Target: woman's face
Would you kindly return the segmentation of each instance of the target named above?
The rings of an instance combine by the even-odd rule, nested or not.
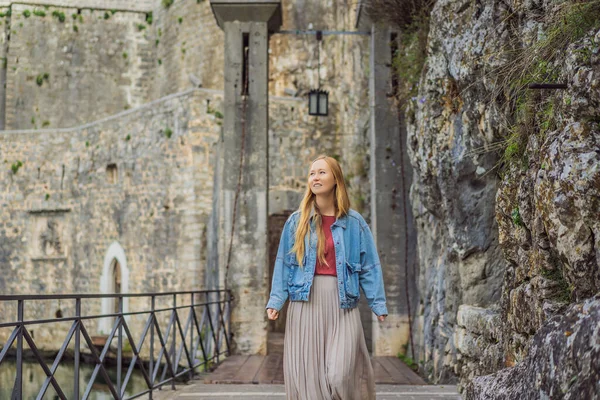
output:
[[[316,195],[328,195],[334,188],[336,183],[330,167],[324,159],[319,159],[313,163],[309,172],[309,177],[308,181],[311,191]]]

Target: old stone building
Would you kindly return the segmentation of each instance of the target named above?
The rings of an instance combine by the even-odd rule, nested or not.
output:
[[[219,192],[224,144],[223,129],[228,117],[223,101],[224,75],[224,34],[208,1],[111,1],[61,0],[36,2],[0,2],[3,60],[0,77],[6,83],[0,94],[0,119],[5,130],[0,135],[1,190],[0,290],[6,294],[29,293],[139,293],[223,286],[224,273],[218,247],[226,242],[224,222],[219,223]],[[355,208],[369,218],[369,42],[368,35],[330,35],[319,43],[314,35],[281,33],[269,37],[268,114],[268,220],[273,232],[270,246],[277,246],[280,219],[296,209],[303,191],[307,164],[319,154],[326,153],[342,159]],[[307,28],[354,31],[356,8],[332,2],[313,9],[296,2],[284,2],[281,9],[284,29]],[[305,94],[319,84],[331,92],[328,118],[308,117]],[[246,328],[240,327],[239,351],[266,353],[266,319],[259,330],[257,344],[247,348],[241,345]],[[74,305],[58,303],[25,311],[32,317],[52,317],[58,309],[68,314]],[[270,279],[267,268],[265,275],[242,290],[259,290],[258,303],[265,303]],[[87,311],[109,312],[116,306],[110,301],[88,302]],[[245,311],[241,300],[238,315],[250,320],[265,319],[262,310]],[[49,348],[59,345],[61,335],[51,331],[45,334]],[[363,316],[367,338],[372,339],[371,316],[366,308]],[[97,334],[108,333],[110,320],[98,323]],[[124,305],[126,310],[147,307],[132,300]],[[242,284],[234,271],[228,284]],[[16,311],[7,307],[0,314],[12,317]],[[401,349],[398,344],[384,351],[394,353]],[[230,159],[239,159],[234,150]]]
[[[283,222],[301,200],[307,163],[322,152],[339,157],[347,175],[353,207],[367,218],[375,235],[385,273],[391,315],[385,324],[375,324],[363,304],[363,326],[374,354],[413,354],[422,374],[434,382],[459,382],[468,398],[597,398],[598,384],[600,201],[598,146],[600,11],[598,1],[424,1],[428,22],[416,28],[393,20],[403,1],[282,1],[280,21],[218,21],[217,0],[38,0],[34,2],[0,1],[0,126],[0,289],[1,293],[142,292],[224,286],[224,245],[227,241],[242,133],[241,93],[227,91],[241,80],[243,45],[241,33],[254,32],[253,79],[252,90],[264,90],[260,102],[246,104],[262,121],[249,121],[250,131],[262,135],[245,154],[245,195],[235,243],[239,251],[251,251],[255,259],[273,252]],[[227,284],[239,295],[232,318],[239,352],[268,353],[267,331],[281,332],[281,324],[268,325],[261,308],[269,288],[268,262],[247,261],[238,252]],[[331,93],[328,118],[309,117],[305,94],[319,85]],[[50,316],[73,305],[57,304],[27,311],[33,317]],[[320,43],[310,29],[365,33],[325,35]],[[60,332],[35,333],[51,348]],[[88,311],[110,311],[115,304],[90,302]],[[423,64],[414,50],[414,38],[423,38]],[[410,85],[409,95],[398,101],[398,86]],[[101,321],[96,332],[105,332],[111,321]],[[557,88],[535,89],[536,84],[558,84]],[[384,11],[378,14],[367,5],[378,4]],[[0,315],[14,315],[14,309],[4,308]],[[145,307],[132,301],[125,308]],[[412,77],[403,70],[415,67]]]

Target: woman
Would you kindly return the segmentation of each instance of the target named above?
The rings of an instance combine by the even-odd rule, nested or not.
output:
[[[360,214],[351,210],[341,167],[335,159],[321,155],[311,165],[308,178],[308,185],[299,210],[292,214],[285,223],[278,250],[269,301],[266,308],[269,319],[276,320],[288,296],[291,302],[287,314],[284,345],[284,379],[288,400],[330,400],[375,399],[375,388],[373,372],[357,307],[361,287],[373,312],[377,315],[379,321],[384,321],[387,314],[381,267],[370,229]]]

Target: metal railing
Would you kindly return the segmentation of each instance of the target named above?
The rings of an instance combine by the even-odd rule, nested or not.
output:
[[[23,379],[24,341],[29,347],[29,353],[42,368],[46,377],[36,399],[42,399],[51,385],[60,399],[66,400],[65,392],[54,376],[68,348],[73,352],[74,374],[72,385],[73,395],[68,400],[88,399],[99,373],[102,377],[114,399],[132,399],[147,394],[152,399],[153,392],[170,382],[174,390],[176,378],[186,375],[190,379],[200,366],[206,371],[230,353],[230,316],[232,296],[230,291],[220,290],[204,290],[161,293],[99,295],[95,294],[67,295],[0,295],[0,306],[16,303],[16,321],[0,322],[0,328],[14,328],[7,341],[1,345],[0,367],[10,351],[16,356],[16,374],[11,399],[23,399]],[[33,337],[32,326],[48,326],[59,322],[71,322],[70,328],[52,364],[47,364]],[[64,317],[57,311],[57,318],[41,319],[25,319],[26,304],[36,301],[48,302],[59,301],[74,301],[74,316]],[[82,314],[82,301],[90,299],[111,299],[118,308],[116,313],[89,315]],[[92,321],[114,317],[114,322],[103,346],[94,343],[90,334]],[[82,395],[80,384],[80,368],[83,352],[82,339],[88,350],[87,357],[91,357],[94,370]],[[136,366],[143,377],[146,389],[126,397],[125,391]],[[151,303],[149,309],[124,312],[124,299],[144,298]],[[140,336],[136,342],[127,319],[134,315],[141,316],[148,314]],[[111,345],[116,338],[116,383],[111,381],[105,362],[111,358],[107,355],[115,350]],[[124,338],[128,341],[133,355],[123,378],[123,363]],[[187,312],[185,327],[181,324],[180,314]],[[157,300],[162,303],[171,298],[170,305],[157,307]],[[142,347],[146,344],[146,360],[142,359]],[[167,325],[165,329],[161,328],[161,322]],[[74,345],[68,346],[74,338]]]

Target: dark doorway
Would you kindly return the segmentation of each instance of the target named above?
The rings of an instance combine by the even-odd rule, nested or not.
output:
[[[270,215],[268,219],[269,251],[269,292],[271,285],[277,253],[281,235],[284,225],[288,218],[293,212],[292,210],[287,210],[280,213]],[[280,312],[280,317],[275,321],[269,321],[268,340],[267,350],[268,354],[283,354],[283,337],[285,330],[285,325],[288,303],[286,303]]]

